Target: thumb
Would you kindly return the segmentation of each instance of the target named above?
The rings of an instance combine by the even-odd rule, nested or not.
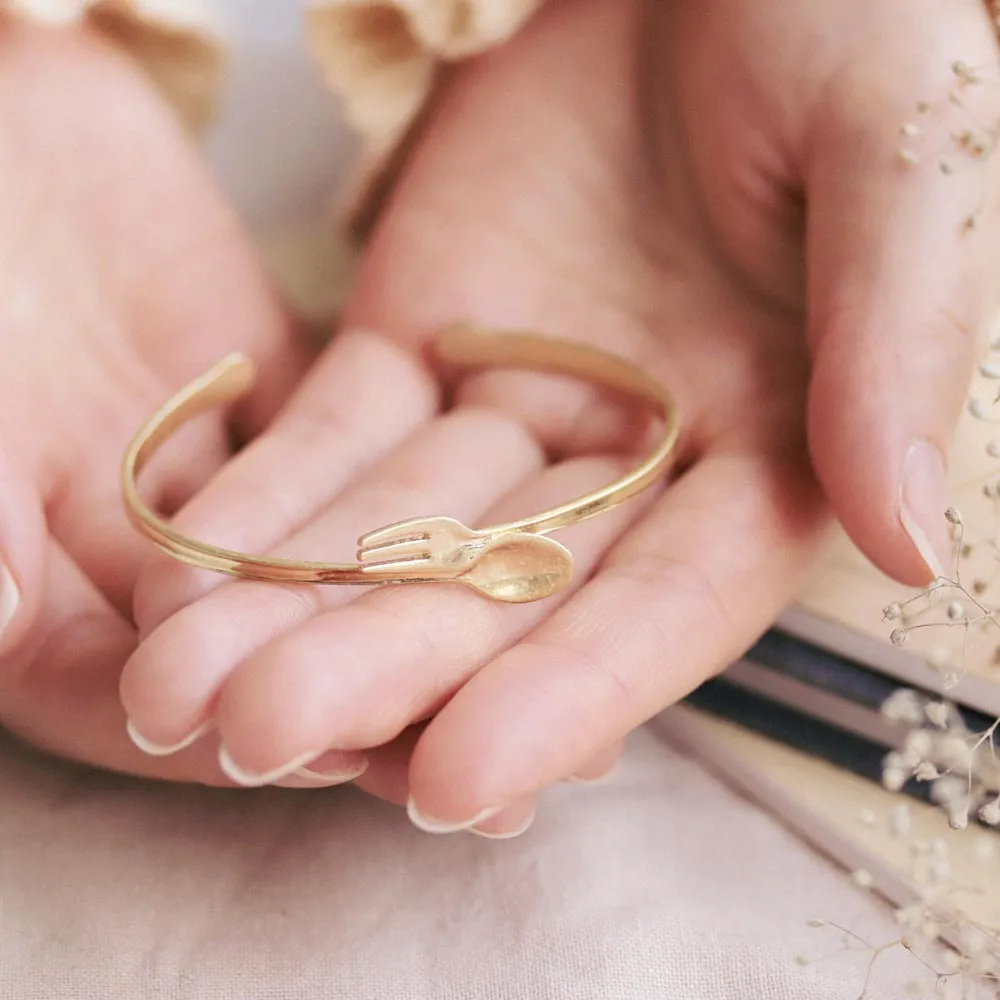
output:
[[[808,204],[809,330],[814,357],[808,416],[810,448],[816,472],[842,524],[859,548],[882,570],[906,585],[922,585],[952,569],[950,530],[944,514],[949,503],[946,454],[968,387],[978,342],[1000,277],[990,273],[997,220],[992,198],[997,161],[962,148],[951,133],[955,126],[946,93],[960,85],[953,79],[937,79],[935,92],[945,95],[944,107],[919,114],[919,125],[906,125],[916,117],[912,90],[899,102],[886,101],[876,121],[849,121],[839,108],[832,111],[811,155],[806,175]],[[978,88],[979,118],[996,121],[996,95]],[[840,107],[870,108],[871,101],[847,102]],[[868,79],[868,94],[879,93],[877,80]],[[949,77],[951,63],[943,56],[943,77]],[[997,60],[991,43],[985,63]]]

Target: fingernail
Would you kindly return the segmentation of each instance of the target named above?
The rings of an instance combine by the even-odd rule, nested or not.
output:
[[[339,751],[335,750],[324,753],[310,761],[307,766],[300,767],[293,773],[305,778],[327,783],[347,782],[359,777],[367,770],[369,763],[367,756],[357,751]]]
[[[304,752],[286,763],[267,772],[257,773],[249,771],[236,764],[225,745],[221,745],[218,754],[220,769],[234,782],[243,787],[260,787],[273,784],[294,774],[329,784],[348,782],[363,773],[368,765],[367,757],[357,752],[339,751],[341,766],[336,772],[318,771],[306,766],[320,759],[327,760],[332,754],[313,751]]]
[[[528,814],[514,827],[509,829],[493,831],[482,830],[475,827],[470,828],[468,832],[480,837],[495,840],[504,840],[516,838],[528,830],[531,826],[536,816],[536,809],[533,805]]]
[[[0,562],[0,636],[12,619],[20,603],[20,591],[11,572],[4,564]]]
[[[920,440],[912,444],[905,458],[900,493],[900,522],[933,578],[947,577],[947,566],[952,562],[952,543],[949,525],[944,516],[948,505],[948,482],[946,466],[941,451],[928,441]]]
[[[503,807],[494,807],[486,808],[467,820],[459,821],[445,821],[431,817],[420,811],[414,799],[411,795],[407,801],[407,813],[410,820],[417,828],[425,832],[435,834],[448,834],[468,830],[474,826],[483,822],[499,813]]]
[[[615,761],[612,765],[603,772],[591,775],[589,774],[575,774],[566,779],[568,782],[596,786],[603,785],[611,782],[616,776],[619,770],[619,761]]]
[[[126,722],[126,733],[135,746],[144,753],[150,756],[159,757],[170,756],[194,744],[211,730],[213,725],[211,720],[206,721],[201,724],[193,731],[177,743],[170,745],[159,744],[145,737],[136,727],[130,717]]]

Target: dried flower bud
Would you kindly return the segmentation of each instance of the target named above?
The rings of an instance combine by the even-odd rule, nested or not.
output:
[[[940,673],[946,670],[950,664],[952,654],[950,649],[946,646],[942,644],[934,646],[929,652],[927,659],[928,666],[933,670]]]
[[[897,628],[890,633],[890,640],[893,645],[901,647],[906,643],[909,635],[908,630]]]
[[[952,621],[958,621],[966,618],[966,611],[964,605],[958,601],[953,601],[949,603],[946,611],[947,617]]]
[[[927,878],[930,883],[934,885],[941,885],[947,883],[952,874],[950,862],[945,858],[934,859],[928,867],[927,872]]]
[[[899,602],[895,602],[888,605],[883,608],[883,621],[892,621],[897,620],[902,617],[903,611],[902,606]]]
[[[900,803],[893,806],[889,818],[889,831],[892,836],[897,837],[904,837],[909,834],[912,826],[912,816],[909,808],[905,803]]]
[[[905,122],[900,127],[900,134],[906,137],[914,137],[920,135],[922,131],[919,126],[911,122]]]
[[[907,780],[907,775],[905,771],[899,768],[886,767],[882,770],[881,780],[883,787],[890,792],[898,792],[903,788]]]
[[[985,823],[991,826],[996,826],[1000,825],[1000,798],[989,801],[979,809],[979,817]]]
[[[920,726],[924,720],[923,707],[921,699],[913,689],[898,689],[891,694],[881,706],[881,712],[888,720],[912,726]]]
[[[851,880],[858,886],[866,889],[872,887],[874,883],[874,879],[870,872],[863,868],[858,869],[851,873]]]
[[[929,702],[924,709],[924,713],[929,721],[934,725],[940,728],[944,728],[947,724],[949,716],[948,706],[942,702]]]
[[[930,788],[930,798],[936,804],[950,808],[955,807],[960,800],[963,804],[967,793],[965,781],[954,775],[943,775],[934,781]]]
[[[933,740],[931,734],[923,728],[908,733],[904,742],[904,751],[906,756],[913,754],[918,762],[929,758],[933,748]]]
[[[950,829],[957,830],[967,829],[968,824],[968,812],[964,809],[955,809],[949,811],[948,821]]]
[[[897,155],[902,162],[908,166],[917,166],[921,161],[921,157],[917,152],[909,148],[902,147],[897,150]]]
[[[953,506],[951,506],[946,509],[944,514],[945,518],[949,523],[957,526],[962,525],[963,522],[961,514],[958,509]]]
[[[806,922],[807,927],[812,928],[821,928],[826,926],[826,921],[821,919],[813,918],[809,918]]]
[[[861,825],[871,828],[875,826],[877,822],[877,818],[875,812],[868,808],[863,808],[859,811],[858,820]]]

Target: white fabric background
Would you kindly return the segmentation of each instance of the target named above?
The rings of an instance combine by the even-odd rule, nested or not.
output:
[[[624,770],[607,786],[561,786],[545,798],[536,825],[520,840],[496,843],[465,834],[437,838],[412,829],[402,812],[351,791],[224,791],[156,785],[85,771],[0,743],[0,979],[0,997],[23,1000],[515,1000],[857,1000],[867,958],[844,955],[805,969],[794,963],[796,951],[835,951],[835,935],[805,928],[809,916],[840,920],[880,941],[896,936],[884,913],[835,870],[778,825],[670,750],[648,731],[636,736]],[[879,964],[870,1000],[896,1000],[920,967],[897,953]]]

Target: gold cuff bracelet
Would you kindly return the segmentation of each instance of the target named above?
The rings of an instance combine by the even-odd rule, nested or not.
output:
[[[527,334],[485,331],[469,326],[446,330],[433,344],[444,363],[459,369],[476,369],[490,366],[513,367],[575,376],[627,394],[658,410],[664,421],[662,438],[644,462],[617,481],[564,504],[520,520],[473,530],[450,517],[430,516],[399,522],[365,534],[359,539],[355,563],[343,564],[284,560],[223,549],[183,535],[145,505],[137,490],[137,477],[162,442],[187,421],[216,405],[233,402],[248,393],[257,372],[252,361],[238,352],[228,356],[176,394],[141,429],[130,444],[122,464],[122,487],[127,513],[134,526],[171,557],[197,567],[253,580],[323,584],[380,584],[443,581],[460,583],[498,601],[522,603],[545,598],[564,588],[572,579],[572,553],[545,534],[610,510],[647,488],[667,471],[680,430],[677,410],[670,392],[636,366],[610,354],[585,345]]]

